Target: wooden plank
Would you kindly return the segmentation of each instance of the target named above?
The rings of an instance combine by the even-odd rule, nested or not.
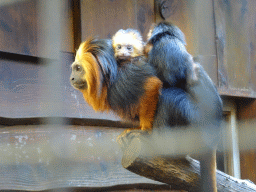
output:
[[[121,28],[130,28],[135,27],[136,23],[134,11],[134,0],[124,0],[112,1],[108,0],[104,1],[105,0],[88,1],[84,0],[81,1],[82,35],[82,40],[84,41],[89,37],[98,36],[98,38],[111,38],[116,31]]]
[[[217,60],[215,42],[214,18],[213,11],[213,5],[211,0],[196,0],[192,1],[184,0],[177,0],[171,1],[157,0],[155,5],[156,9],[156,21],[158,22],[164,20],[161,15],[161,11],[165,13],[167,17],[165,20],[171,22],[176,25],[182,30],[185,35],[187,43],[186,47],[189,53],[195,56],[200,56],[200,60],[202,65],[213,81],[218,86],[217,73]],[[166,6],[163,10],[162,6]]]
[[[38,49],[38,31],[39,29],[37,23],[38,22],[37,18],[37,1],[30,0],[26,1],[22,1],[17,3],[8,4],[0,7],[0,51],[15,53],[34,56],[39,56]]]
[[[14,1],[8,4],[4,3],[0,10],[0,51],[15,53],[20,54],[41,57],[43,56],[38,52],[38,45],[39,35],[44,36],[45,31],[42,29],[42,25],[38,21],[38,1],[32,0],[27,0],[25,1]],[[67,0],[63,9],[63,15],[62,19],[64,24],[61,37],[62,41],[61,51],[74,52],[74,41],[80,41],[74,33],[78,34],[77,30],[75,30],[80,17],[77,4],[77,0],[69,0],[68,2]]]
[[[1,0],[1,2],[0,6],[10,5],[11,4],[19,2],[25,1],[27,0],[15,0],[11,1],[7,0]]]
[[[43,78],[40,74],[39,69],[43,69],[43,65],[35,65],[28,62],[15,62],[7,60],[0,60],[0,73],[1,71],[0,80],[0,103],[1,109],[0,116],[13,117],[37,116],[40,112],[40,104],[39,100],[42,90],[40,90],[40,85]]]
[[[133,26],[141,32],[143,37],[144,37],[144,40],[146,40],[149,29],[153,22],[154,24],[155,20],[154,4],[154,0],[138,0],[140,1],[135,1],[136,5],[135,7],[136,19],[136,26]],[[126,18],[124,17],[121,19],[125,20]]]
[[[116,138],[124,129],[110,129],[102,127],[68,126],[48,125],[34,126],[15,126],[0,129],[0,137],[1,141],[0,146],[0,190],[6,189],[19,190],[42,190],[55,188],[76,187],[109,187],[118,185],[139,184],[143,183],[148,184],[163,185],[159,182],[156,182],[136,175],[124,169],[121,165],[121,159],[122,153],[116,142]]]
[[[256,10],[256,2],[255,0],[251,0],[249,1],[248,2],[248,12],[249,10],[248,20],[249,26],[248,26],[250,42],[250,67],[249,69],[251,73],[250,75],[251,79],[250,84],[253,91],[256,91]]]
[[[250,90],[243,90],[232,88],[219,87],[218,90],[219,94],[223,96],[232,96],[236,97],[251,98],[256,98],[256,93],[254,91]]]
[[[144,0],[140,1],[132,0],[102,0],[90,1],[90,2],[83,0],[81,3],[82,32],[82,41],[86,40],[88,37],[92,37],[96,36],[99,38],[110,38],[114,35],[116,31],[122,28],[124,29],[129,28],[134,28],[138,29],[142,33],[145,38],[148,31],[149,27],[153,21],[154,17],[154,5],[153,0],[148,1]]]
[[[228,89],[233,89],[249,91],[251,90],[251,73],[249,69],[251,64],[250,59],[250,49],[249,26],[249,5],[248,0],[233,0],[235,1],[214,0],[214,7],[216,26],[217,45],[218,57],[219,86]]]
[[[48,83],[45,75],[47,72],[47,65],[37,65],[28,61],[19,62],[3,59],[5,60],[0,60],[0,114],[1,117],[18,118],[41,117],[49,116],[42,111],[42,107],[49,107],[51,103],[45,102],[47,95],[43,92],[52,88],[50,84]],[[58,103],[63,105],[63,110],[60,111],[60,116],[65,117],[99,119],[119,120],[116,116],[111,113],[95,113],[93,109],[85,102],[81,93],[73,88],[70,84],[69,79],[71,72],[70,66],[74,59],[74,53],[61,53],[61,63],[62,69],[60,70],[61,74],[60,93],[58,93],[64,97],[58,101]]]

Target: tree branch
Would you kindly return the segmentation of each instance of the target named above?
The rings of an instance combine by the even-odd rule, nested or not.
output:
[[[200,191],[200,163],[188,156],[182,156],[160,155],[156,150],[154,142],[152,139],[154,138],[138,130],[135,130],[128,133],[121,134],[117,140],[123,152],[122,162],[122,166],[126,169],[132,172],[145,177],[171,185],[172,189],[177,190],[184,190],[192,192],[196,192]],[[236,191],[243,192],[256,191],[256,186],[252,183],[250,181],[237,179],[226,174],[220,171],[217,171],[217,185],[218,191],[223,192],[230,192]],[[168,137],[167,136],[165,142],[169,142],[172,143],[172,141],[168,141]]]

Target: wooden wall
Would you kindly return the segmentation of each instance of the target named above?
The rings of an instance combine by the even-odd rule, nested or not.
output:
[[[52,89],[47,76],[49,68],[46,63],[52,62],[45,53],[48,48],[44,44],[40,42],[46,35],[50,29],[46,29],[39,32],[41,22],[36,13],[39,5],[37,1],[23,1],[16,4],[9,4],[0,8],[0,13],[5,17],[0,17],[1,21],[0,30],[0,41],[7,41],[0,45],[0,86],[0,106],[2,110],[0,112],[0,117],[15,118],[23,118],[44,117],[49,115],[41,108],[49,108],[51,105],[45,97],[45,91]],[[60,67],[61,79],[59,93],[63,97],[56,101],[63,106],[63,110],[59,112],[58,116],[73,118],[102,119],[119,120],[116,116],[111,113],[107,114],[105,113],[101,114],[95,113],[91,107],[85,102],[81,93],[73,88],[69,82],[69,77],[71,73],[70,65],[74,60],[74,53],[81,40],[74,32],[80,29],[78,21],[74,19],[80,16],[79,10],[80,6],[79,1],[68,1],[64,6],[63,20],[64,26],[61,35],[61,46]],[[18,30],[13,23],[18,22],[22,23],[16,26],[24,25],[22,29]],[[25,53],[20,47],[30,51]],[[28,36],[34,32],[37,36]],[[38,54],[39,47],[43,52]],[[35,47],[30,47],[31,43]],[[10,26],[13,26],[12,31]],[[27,25],[24,24],[27,21]]]
[[[154,21],[154,0],[113,0],[115,1],[110,0],[102,1],[98,0],[94,1],[81,0],[81,12],[82,34],[82,40],[85,40],[89,37],[97,36],[99,38],[110,38],[120,29],[135,28],[139,30],[142,34],[145,40],[146,36],[151,25]]]
[[[216,42],[218,58],[218,71],[219,87],[220,93],[228,95],[250,97],[255,97],[255,87],[256,83],[255,78],[255,71],[256,63],[255,56],[256,52],[255,48],[256,44],[256,32],[255,28],[256,12],[255,13],[256,3],[254,0],[215,0],[214,3],[215,18],[216,24]]]
[[[80,93],[71,87],[68,79],[71,72],[69,66],[72,62],[75,52],[80,42],[91,36],[97,36],[101,38],[110,38],[119,28],[136,28],[142,32],[144,40],[151,24],[165,19],[174,23],[185,33],[187,41],[187,49],[192,54],[199,57],[202,64],[216,85],[222,95],[249,97],[255,98],[256,79],[255,70],[256,63],[255,56],[255,35],[255,0],[237,0],[233,1],[213,0],[195,0],[191,1],[185,0],[164,1],[160,0],[124,0],[88,1],[70,0],[65,4],[64,11],[61,47],[62,54],[63,80],[61,86],[65,93],[65,111],[60,114],[67,117],[98,118],[117,120],[113,114],[96,114],[84,101]],[[1,106],[0,116],[7,117],[30,117],[43,115],[40,110],[40,98],[43,91],[41,87],[46,87],[44,72],[45,66],[41,65],[39,60],[44,52],[38,51],[42,44],[40,40],[44,35],[44,30],[40,29],[38,14],[38,2],[29,0],[7,5],[1,7],[0,37],[1,81]],[[22,91],[16,91],[18,86]],[[42,49],[47,50],[47,46]]]
[[[37,1],[29,0],[30,1],[19,2],[14,4],[10,4],[0,7],[0,51],[19,54],[35,56],[39,56],[38,49],[38,32],[39,32],[37,24],[37,13],[36,11]]]

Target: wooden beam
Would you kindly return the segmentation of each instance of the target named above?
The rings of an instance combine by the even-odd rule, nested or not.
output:
[[[158,149],[166,147],[161,145],[161,144],[156,147],[154,146],[158,145],[154,142],[153,136],[149,136],[138,132],[139,131],[135,131],[128,134],[121,134],[118,139],[118,142],[123,152],[122,163],[123,167],[132,172],[145,177],[171,185],[171,189],[178,190],[184,190],[192,192],[196,192],[200,191],[200,184],[201,180],[200,175],[200,165],[199,161],[195,160],[188,156],[159,155]],[[252,191],[256,191],[256,185],[246,180],[237,179],[217,170],[217,188],[219,192],[243,191],[244,192]],[[168,141],[168,137],[165,137],[165,143],[172,143],[172,141]],[[170,151],[166,151],[167,155]]]

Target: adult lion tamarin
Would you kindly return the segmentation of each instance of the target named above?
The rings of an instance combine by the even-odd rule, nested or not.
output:
[[[184,125],[184,121],[178,121],[182,120],[181,115],[172,113],[177,106],[184,109],[180,111],[188,112],[186,117],[193,117],[191,118],[187,118],[185,125],[195,126],[200,128],[206,145],[201,147],[206,149],[204,154],[201,154],[200,158],[201,168],[201,175],[206,177],[202,178],[201,191],[217,191],[216,184],[216,169],[215,158],[217,145],[221,128],[222,114],[222,101],[213,82],[200,64],[194,61],[193,57],[187,52],[186,47],[185,37],[181,30],[176,26],[167,22],[160,22],[160,23],[153,25],[148,34],[148,39],[145,48],[145,54],[148,59],[148,63],[153,66],[156,71],[157,76],[164,82],[162,94],[164,95],[166,91],[173,92],[173,90],[178,88],[182,89],[185,93],[172,94],[172,98],[170,97],[165,101],[171,101],[175,100],[180,104],[175,106],[173,103],[162,105],[162,100],[160,96],[159,105],[154,123],[154,126],[163,126],[163,119],[168,120],[164,125],[172,127],[179,125]],[[172,124],[174,115],[176,118],[176,124]],[[189,103],[191,102],[194,109],[190,110]],[[189,115],[194,110],[194,116]],[[179,105],[183,103],[187,103],[187,105]],[[182,102],[179,101],[186,99]]]
[[[82,92],[84,97],[88,104],[92,106],[94,110],[102,112],[111,110],[123,119],[133,121],[139,121],[141,130],[150,132],[152,127],[162,83],[154,74],[154,70],[142,58],[140,61],[140,65],[135,65],[133,61],[129,61],[124,66],[117,65],[115,58],[111,40],[100,40],[92,39],[82,43],[77,52],[74,63],[72,65],[72,73],[70,79],[72,86]]]

